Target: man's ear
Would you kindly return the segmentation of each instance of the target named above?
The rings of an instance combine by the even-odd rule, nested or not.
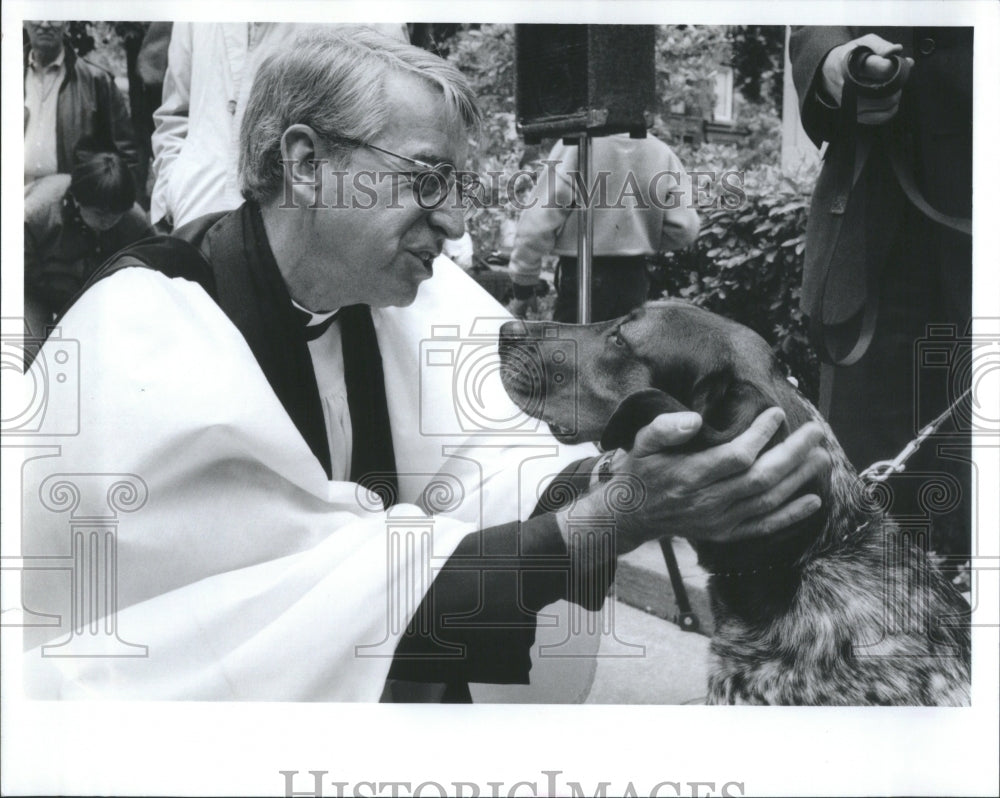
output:
[[[734,378],[724,369],[705,376],[695,384],[691,409],[703,416],[703,424],[697,438],[707,447],[727,442],[737,437],[748,428],[757,416],[765,410],[778,404],[777,400],[767,396],[761,388],[752,382]],[[769,446],[787,437],[789,430],[784,422]]]
[[[630,450],[634,444],[635,437],[640,429],[650,423],[656,416],[665,413],[685,411],[689,409],[673,397],[660,390],[649,388],[632,393],[619,403],[606,425],[600,441],[601,448],[607,451],[618,448]]]
[[[281,138],[281,155],[284,167],[284,206],[294,203],[294,207],[319,207],[323,199],[321,194],[323,182],[320,171],[328,161],[317,157],[320,147],[320,138],[310,126],[302,124],[295,124],[286,129]]]

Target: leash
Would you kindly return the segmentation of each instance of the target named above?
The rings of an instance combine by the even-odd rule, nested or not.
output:
[[[697,632],[700,628],[700,621],[691,604],[672,545],[672,537],[662,537],[659,542],[666,566],[677,606],[677,611],[672,620],[682,631]]]
[[[945,421],[952,416],[955,410],[972,392],[971,385],[940,415],[929,424],[920,430],[915,438],[909,442],[894,459],[877,461],[866,468],[860,475],[861,479],[874,483],[881,483],[886,481],[894,474],[904,472],[906,460],[914,455],[924,441],[936,432]]]
[[[944,214],[936,209],[925,199],[918,186],[909,162],[910,150],[898,116],[885,125],[873,128],[868,136],[859,136],[857,117],[859,98],[875,99],[888,97],[902,90],[909,77],[911,67],[906,58],[894,54],[886,57],[892,64],[891,74],[883,80],[872,80],[864,72],[865,61],[876,53],[870,48],[860,44],[849,53],[841,100],[837,137],[845,154],[835,178],[836,190],[833,213],[844,214],[850,197],[875,140],[879,140],[902,192],[911,205],[925,217],[940,225],[967,236],[972,234],[971,219]],[[823,300],[830,275],[830,264],[827,260],[821,286],[819,309],[809,314],[809,336],[822,362],[844,367],[853,365],[866,353],[874,337],[879,313],[878,305],[880,268],[867,268],[866,299],[856,340],[847,353],[839,357],[834,355],[826,339],[822,316]]]

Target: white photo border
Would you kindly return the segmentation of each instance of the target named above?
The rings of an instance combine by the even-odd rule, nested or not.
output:
[[[543,795],[552,777],[566,795],[575,781],[590,795],[605,781],[609,796],[631,786],[641,796],[660,783],[679,784],[680,794],[719,795],[960,795],[995,794],[998,775],[998,629],[990,626],[973,628],[973,706],[963,709],[726,708],[677,706],[468,706],[243,703],[37,702],[19,696],[19,645],[12,632],[3,630],[2,771],[3,794],[285,795],[285,771],[297,772],[293,786],[300,794],[312,791],[312,771],[323,771],[323,795],[374,794],[380,782],[431,783],[469,796],[475,784],[483,794]],[[392,2],[62,2],[3,3],[3,219],[3,317],[21,316],[22,276],[22,186],[12,165],[19,159],[20,31],[22,19],[246,20],[274,18],[325,21],[445,21],[738,24],[975,24],[975,317],[1000,317],[1000,229],[994,190],[999,181],[996,76],[1000,74],[1000,6],[994,2],[813,2],[705,3],[565,1],[484,3]],[[980,504],[981,555],[997,558],[1000,522],[995,492]],[[1000,485],[999,448],[977,450],[982,485]],[[994,612],[998,603],[998,571],[982,572],[980,601]],[[4,484],[4,504],[19,502],[18,486]],[[660,795],[678,794],[673,786],[661,786]],[[422,794],[440,794],[434,785]]]

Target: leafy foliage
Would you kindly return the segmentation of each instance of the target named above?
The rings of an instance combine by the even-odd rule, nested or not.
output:
[[[66,36],[70,45],[78,55],[84,56],[115,74],[121,76],[127,74],[126,48],[132,47],[137,50],[148,26],[149,22],[132,22],[72,21],[67,24]]]
[[[457,23],[409,23],[408,27],[410,43],[430,51],[443,58],[447,58],[451,50],[452,39],[460,28],[476,29],[480,27],[477,23],[464,26]]]
[[[71,46],[78,56],[85,56],[91,53],[95,47],[95,41],[92,31],[92,23],[84,21],[73,21],[68,24],[66,32],[66,36]]]
[[[714,197],[710,208],[702,211],[702,231],[692,248],[664,255],[653,270],[654,283],[667,296],[680,297],[749,326],[770,343],[779,359],[806,395],[815,401],[818,391],[818,363],[807,337],[807,331],[799,305],[807,213],[813,177],[810,173],[795,178],[783,175],[774,167],[765,167],[745,174],[743,201],[734,203],[734,193]],[[709,164],[700,164],[700,169],[720,168]]]
[[[683,26],[658,26],[656,33],[655,55],[656,95],[659,107],[654,110],[660,114],[675,111],[680,113],[697,114],[709,119],[715,104],[715,73],[720,65],[728,63],[732,54],[726,26]]]
[[[465,220],[479,252],[488,253],[500,248],[503,228],[516,220],[518,214],[515,206],[493,192],[493,188],[505,189],[507,180],[518,171],[525,154],[525,145],[516,131],[514,88],[514,34],[512,24],[489,24],[461,31],[448,42],[448,58],[466,75],[475,90],[484,118],[482,129],[470,139],[470,159],[469,168],[485,178],[492,173],[503,176],[493,186],[488,179],[484,184],[490,194],[484,197],[480,207],[473,208]]]
[[[748,102],[755,103],[765,102],[776,108],[781,108],[783,88],[785,26],[738,26],[731,29],[730,36],[732,53],[731,62],[736,76],[735,87]]]
[[[715,104],[716,74],[721,66],[731,66],[734,73],[734,122],[737,128],[748,133],[739,145],[730,145],[733,158],[728,165],[742,170],[780,162],[780,138],[784,42],[784,26],[660,26],[657,31],[656,67],[658,104],[655,109],[653,133],[679,151],[690,146],[682,142],[682,130],[665,114],[681,112],[690,117],[712,119]]]

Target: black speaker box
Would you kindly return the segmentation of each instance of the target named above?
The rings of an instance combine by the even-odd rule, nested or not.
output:
[[[653,25],[576,25],[520,24],[515,26],[515,84],[518,128],[527,143],[536,143],[542,138],[586,134],[596,136],[627,132],[640,137],[645,135],[655,86]]]

